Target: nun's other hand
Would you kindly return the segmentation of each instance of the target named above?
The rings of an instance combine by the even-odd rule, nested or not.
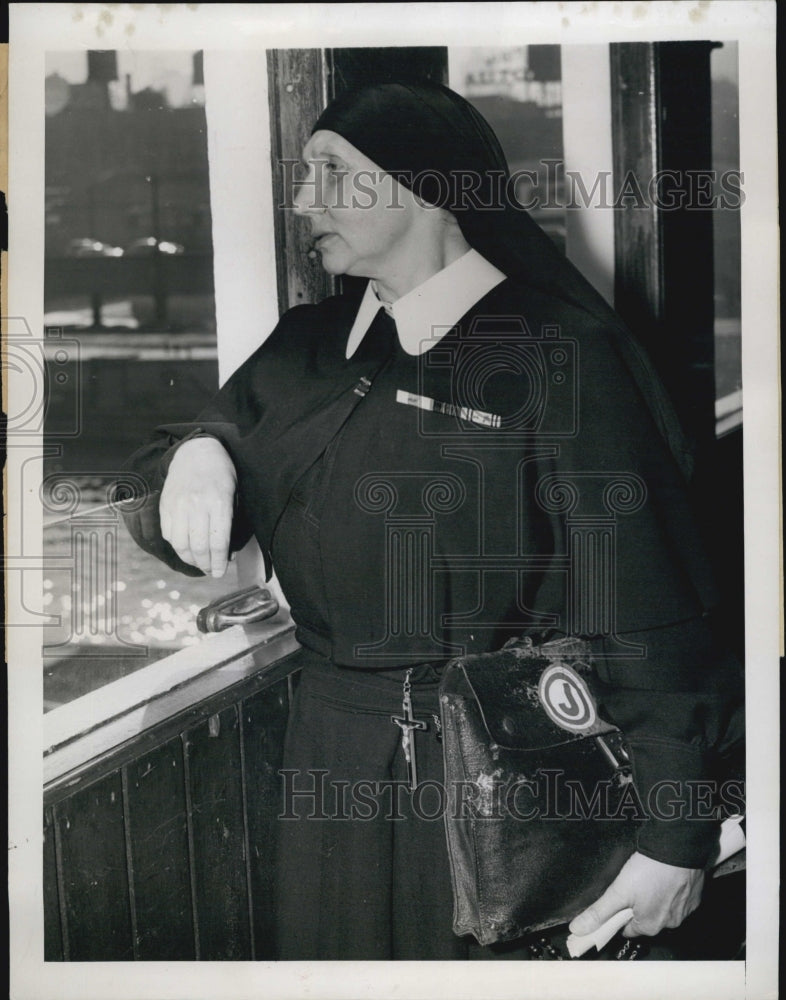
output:
[[[190,439],[178,447],[171,461],[160,499],[159,510],[162,535],[183,561],[215,577],[223,576],[227,568],[237,476],[234,465],[228,453],[217,439],[208,437]]]
[[[633,916],[621,930],[624,937],[652,936],[667,928],[676,928],[700,904],[704,875],[703,870],[677,867],[655,860],[636,852],[628,860],[616,878],[600,898],[575,918],[569,925],[570,933],[584,935],[591,933],[617,913],[629,907],[633,909]]]

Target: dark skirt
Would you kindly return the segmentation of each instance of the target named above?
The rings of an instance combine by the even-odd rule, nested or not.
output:
[[[443,780],[442,748],[438,738],[438,671],[427,665],[415,668],[412,677],[413,714],[429,727],[414,735],[419,789],[410,793],[400,731],[390,716],[401,716],[404,670],[368,671],[340,668],[318,654],[305,649],[296,654],[301,672],[291,712],[284,752],[283,811],[278,826],[276,923],[278,957],[285,960],[318,960],[527,958],[526,950],[482,948],[470,937],[459,938],[452,931],[453,903],[440,788]]]

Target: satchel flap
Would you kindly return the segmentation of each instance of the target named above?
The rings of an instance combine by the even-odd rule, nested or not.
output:
[[[441,686],[442,695],[465,694],[468,685],[477,702],[485,726],[493,741],[503,748],[526,750],[543,749],[587,737],[615,731],[616,727],[600,719],[590,687],[593,670],[588,645],[573,639],[558,640],[536,646],[528,639],[514,641],[496,652],[460,657],[448,664]]]

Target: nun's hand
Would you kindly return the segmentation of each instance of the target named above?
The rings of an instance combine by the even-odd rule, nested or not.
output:
[[[234,465],[228,453],[216,438],[203,437],[189,440],[178,447],[171,461],[160,499],[159,509],[162,537],[170,543],[181,560],[215,577],[222,577],[227,567],[237,477]]]
[[[704,874],[702,870],[677,867],[651,859],[637,852],[630,857],[614,881],[600,898],[575,918],[569,925],[570,932],[576,935],[585,935],[593,932],[615,914],[629,907],[633,909],[633,916],[622,929],[624,937],[652,936],[667,928],[676,928],[699,905],[703,884]]]

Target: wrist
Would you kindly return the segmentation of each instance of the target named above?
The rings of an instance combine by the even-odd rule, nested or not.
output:
[[[187,465],[193,468],[194,464],[205,465],[212,469],[222,466],[231,471],[232,478],[236,483],[236,473],[233,461],[221,442],[217,438],[204,434],[198,436],[190,437],[177,445],[174,449],[168,463],[168,470]]]

